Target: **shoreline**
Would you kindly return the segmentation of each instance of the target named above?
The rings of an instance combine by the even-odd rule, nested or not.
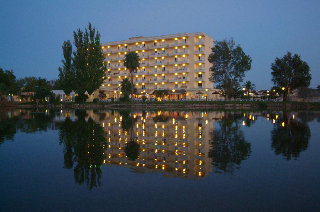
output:
[[[202,101],[200,102],[150,102],[142,103],[144,102],[126,103],[72,103],[50,104],[19,104],[13,103],[4,105],[0,105],[1,110],[2,109],[16,108],[20,109],[43,108],[59,108],[82,109],[171,109],[186,109],[188,110],[199,109],[226,110],[288,110],[316,110],[320,111],[320,102],[262,102],[264,101],[250,102],[222,101],[220,102]]]

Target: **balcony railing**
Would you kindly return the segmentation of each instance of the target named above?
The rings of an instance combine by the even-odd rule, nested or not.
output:
[[[139,54],[139,58],[148,58],[148,55],[145,53],[141,54]]]
[[[204,49],[199,49],[201,50],[195,50],[195,54],[204,53]]]
[[[135,83],[146,83],[149,82],[145,79],[137,79],[136,78]]]
[[[149,70],[149,74],[161,74],[168,73],[168,71],[166,70],[161,70],[163,69],[159,70],[154,70],[154,69],[150,71]]]
[[[171,61],[170,64],[179,64],[188,63],[188,61],[186,58],[185,60],[175,61]]]
[[[140,45],[142,46],[139,45],[131,48],[133,52],[134,51],[145,50],[147,49],[147,46]]]
[[[172,52],[171,53],[170,51],[169,56],[173,56],[178,55],[188,54],[188,51],[176,51],[178,52],[174,51]]]
[[[199,40],[195,42],[195,45],[200,45],[203,44],[201,45],[205,44],[204,40],[203,39],[199,39]]]
[[[112,69],[121,68],[125,68],[124,65],[112,65],[111,67]]]
[[[166,52],[163,52],[159,53],[153,53],[148,56],[150,57],[158,57],[167,56],[167,53]]]
[[[205,61],[205,59],[203,58],[199,59],[196,59],[195,62],[198,63],[204,63]]]
[[[121,84],[121,82],[117,80],[115,80],[111,82],[112,85],[119,84]]]
[[[149,45],[149,49],[162,48],[166,47],[168,45],[165,43],[161,43],[156,45],[152,44],[150,47]]]
[[[176,69],[170,70],[169,74],[170,73],[181,73],[188,72],[188,68],[183,68],[185,69]]]
[[[178,77],[180,78],[176,77],[172,79],[169,79],[169,82],[178,82],[189,81],[187,77]]]
[[[124,60],[125,57],[123,56],[121,57],[110,58],[112,59],[110,60],[114,62],[115,61]]]
[[[166,65],[168,63],[164,60],[160,60],[162,61],[152,62],[151,61],[150,66],[162,65]]]
[[[195,72],[204,72],[204,68],[199,68],[201,69],[197,68],[199,69],[195,69]]]
[[[175,42],[169,45],[169,47],[181,46],[185,45],[189,45],[189,43],[184,41],[180,41],[182,42]]]
[[[105,49],[104,48],[103,53],[111,53],[111,49],[109,48]]]
[[[133,72],[134,75],[148,75],[148,71],[136,71],[138,72]]]
[[[119,76],[129,76],[130,73],[128,72],[121,72],[120,71]]]
[[[112,53],[125,52],[129,52],[130,50],[130,48],[119,48],[121,49],[116,49],[112,50]]]
[[[148,66],[148,63],[146,62],[141,62],[140,64],[140,68],[142,66]]]

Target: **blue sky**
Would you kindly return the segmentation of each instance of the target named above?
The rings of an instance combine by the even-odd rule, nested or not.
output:
[[[205,32],[216,40],[228,39],[232,37],[253,59],[252,68],[246,75],[245,80],[252,80],[260,90],[272,87],[270,66],[276,57],[281,57],[288,51],[299,54],[303,60],[309,64],[312,76],[311,87],[315,87],[320,84],[320,56],[318,52],[320,47],[320,0],[301,1],[295,0],[207,0],[166,0],[162,1],[142,0],[124,0],[86,1],[74,0],[62,1],[58,0],[54,1],[34,0],[17,1],[13,0],[7,1],[2,0],[0,10],[0,24],[1,30],[0,49],[0,67],[12,70],[18,78],[29,76],[38,76],[45,77],[50,80],[58,78],[58,68],[61,64],[62,56],[61,46],[64,40],[73,40],[72,34],[75,29],[85,27],[89,21],[100,31],[103,42],[122,40],[135,35],[150,36],[186,32]]]

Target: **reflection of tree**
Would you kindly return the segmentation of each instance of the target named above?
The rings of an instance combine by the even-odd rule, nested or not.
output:
[[[139,157],[140,151],[140,146],[135,140],[133,133],[133,127],[135,123],[135,120],[131,111],[129,110],[121,110],[119,112],[122,117],[121,124],[123,130],[127,132],[130,132],[130,139],[125,148],[125,152],[129,160],[135,160]]]
[[[159,114],[161,115],[156,115],[153,119],[154,122],[168,122],[169,121],[169,117],[163,114]]]
[[[0,115],[0,144],[4,142],[4,140],[13,140],[14,136],[16,132],[16,126],[17,118],[12,116],[8,117],[8,112],[1,112]]]
[[[138,143],[132,140],[129,142],[128,142],[125,148],[125,152],[129,160],[133,160],[133,161],[137,159],[139,156],[140,151],[139,149],[140,147]]]
[[[54,111],[45,112],[29,113],[29,111],[23,111],[18,114],[13,115],[15,114],[14,113],[10,111],[5,111],[7,112],[1,112],[0,115],[0,143],[2,143],[5,139],[8,140],[13,140],[13,138],[17,130],[27,133],[31,133],[39,131],[45,131],[49,128],[49,123],[52,123],[54,116]]]
[[[244,137],[243,133],[240,129],[240,123],[241,115],[227,114],[219,123],[220,127],[214,131],[213,136],[213,143],[212,141],[213,146],[208,155],[213,158],[213,165],[217,172],[233,173],[235,169],[239,168],[242,161],[248,158],[251,152],[251,144],[246,141]]]
[[[96,123],[90,118],[86,121],[85,117],[86,117],[85,111],[78,111],[76,113],[78,117],[77,121],[73,122],[69,119],[66,119],[60,127],[60,144],[64,144],[64,167],[69,169],[74,168],[74,177],[76,182],[80,184],[86,183],[90,190],[94,187],[100,186],[101,184],[100,180],[102,175],[100,167],[105,157],[104,154],[104,148],[106,144],[106,140],[104,136],[104,130],[100,125]]]
[[[31,117],[24,119],[21,118],[17,123],[17,128],[21,131],[27,133],[31,133],[39,131],[46,131],[49,125],[49,123],[52,123],[55,115],[53,110],[50,111],[46,113],[45,112],[41,112],[31,113]]]
[[[274,126],[273,130],[271,131],[272,141],[272,147],[277,155],[282,154],[287,160],[291,160],[292,158],[297,159],[302,151],[307,150],[310,137],[310,130],[307,124],[301,122],[295,119],[289,119],[287,114],[285,112],[277,121]]]

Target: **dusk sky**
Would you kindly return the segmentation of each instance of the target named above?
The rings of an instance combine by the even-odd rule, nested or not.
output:
[[[2,0],[0,10],[1,37],[0,42],[0,68],[13,70],[18,79],[27,76],[39,76],[52,80],[58,78],[58,68],[61,64],[62,56],[62,43],[66,40],[73,40],[73,31],[79,27],[83,29],[90,22],[100,31],[102,42],[125,40],[133,36],[153,36],[186,32],[204,32],[219,41],[233,37],[236,43],[241,45],[245,53],[249,54],[253,61],[251,70],[247,72],[245,80],[250,80],[256,84],[257,89],[267,89],[272,86],[270,65],[277,57],[281,57],[288,51],[299,54],[303,60],[309,64],[312,76],[311,87],[315,87],[320,84],[320,0],[303,1],[299,0],[198,0],[167,0],[163,1],[139,0],[115,0],[95,1],[65,0],[46,1],[42,0],[18,1],[13,0],[7,1]]]

